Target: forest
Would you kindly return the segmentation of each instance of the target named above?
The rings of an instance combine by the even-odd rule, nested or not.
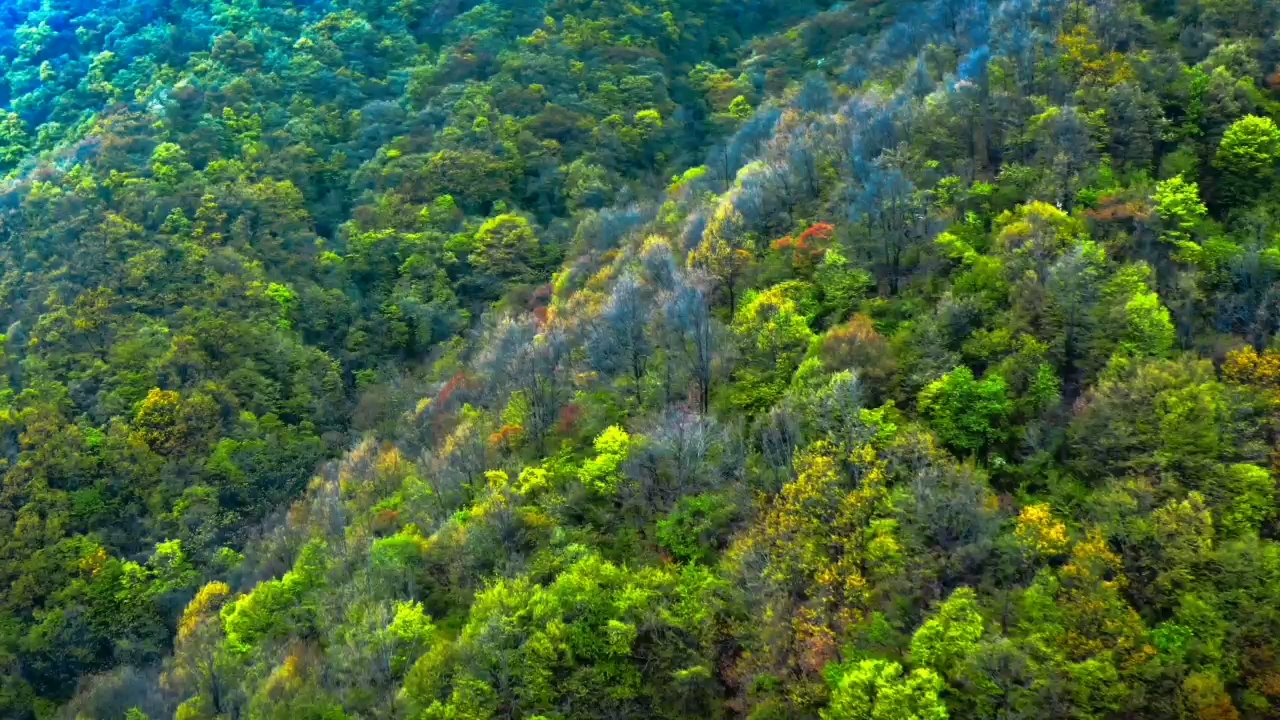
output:
[[[0,718],[19,720],[1041,720],[1280,720],[1280,2],[1259,0],[0,0]]]

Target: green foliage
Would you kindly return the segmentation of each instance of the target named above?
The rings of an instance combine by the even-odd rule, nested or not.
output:
[[[1144,472],[1175,473],[1199,485],[1222,470],[1220,464],[1233,457],[1245,440],[1244,429],[1229,422],[1228,417],[1247,412],[1244,399],[1217,381],[1210,365],[1203,362],[1187,361],[1135,361],[1118,363],[1090,394],[1088,406],[1074,417],[1070,429],[1078,454],[1077,467],[1090,478],[1100,478],[1108,473]]]
[[[619,471],[630,453],[632,445],[631,436],[618,426],[609,426],[594,440],[595,457],[585,460],[578,474],[579,480],[586,486],[597,493],[608,495],[616,493],[622,480]]]
[[[868,272],[855,266],[838,250],[833,248],[826,251],[814,274],[814,283],[821,294],[823,315],[836,319],[844,319],[852,314],[873,284],[872,278]]]
[[[903,668],[897,663],[881,660],[861,660],[834,667],[828,671],[832,684],[832,695],[829,707],[822,712],[823,720],[945,720],[950,717],[941,696],[945,682],[930,669],[915,669],[904,677]]]
[[[173,185],[186,178],[193,172],[194,168],[188,163],[186,153],[179,144],[167,142],[157,146],[152,154],[151,165],[153,177],[159,182]]]
[[[436,638],[437,630],[430,618],[425,615],[421,604],[414,602],[397,603],[394,619],[386,630],[392,648],[391,671],[398,676],[403,674],[418,658],[422,656]]]
[[[1179,174],[1157,184],[1153,198],[1160,216],[1165,224],[1163,238],[1174,244],[1190,241],[1194,233],[1207,213],[1207,209],[1201,201],[1198,184],[1188,181]]]
[[[1139,292],[1132,297],[1125,306],[1126,332],[1125,337],[1121,344],[1122,351],[1136,355],[1158,357],[1166,357],[1174,345],[1175,331],[1169,312],[1162,304],[1158,295],[1151,292]]]
[[[289,317],[296,309],[298,298],[295,292],[286,285],[271,282],[266,291],[266,295],[280,306],[281,318],[279,322],[280,327],[287,330],[293,326]]]
[[[533,271],[540,261],[540,247],[533,229],[525,218],[510,214],[505,214],[487,220],[475,233],[476,248],[470,256],[471,262],[477,267],[502,280],[529,280],[536,276]]]
[[[719,494],[710,493],[683,497],[667,518],[657,523],[657,538],[659,545],[680,561],[688,563],[706,563],[712,559],[730,527],[739,516],[740,510],[731,499]]]
[[[1280,153],[1280,129],[1271,118],[1249,115],[1234,122],[1225,133],[1214,157],[1214,166],[1220,170],[1224,177],[1224,194],[1232,204],[1245,203],[1255,198],[1275,180]]]
[[[978,452],[1005,438],[1009,419],[1013,409],[1004,378],[995,373],[980,381],[975,379],[970,369],[961,366],[930,384],[921,392],[918,403],[920,412],[930,423],[942,441],[960,452]]]
[[[144,557],[157,542],[179,539],[201,577],[256,571],[254,562],[228,563],[266,517],[298,497],[321,462],[334,458],[367,431],[400,435],[399,420],[436,378],[424,366],[507,293],[521,307],[559,261],[579,212],[658,187],[715,139],[677,110],[688,69],[702,61],[728,66],[750,36],[735,32],[713,42],[705,21],[719,10],[686,2],[619,9],[466,3],[456,8],[409,2],[396,7],[279,3],[269,6],[110,2],[10,8],[10,33],[1,40],[5,79],[0,121],[0,172],[15,173],[4,217],[5,328],[19,329],[5,359],[0,561],[0,675],[6,681],[0,715],[26,717],[69,699],[81,675],[152,660],[173,630],[160,617],[143,642],[108,622],[78,630],[74,619],[88,616],[68,571],[31,583],[65,549],[89,538],[113,558]],[[75,662],[56,663],[47,632],[59,618],[72,618],[62,632],[87,638]],[[745,75],[719,110],[751,88]],[[776,25],[772,10],[750,34]]]
[[[1227,533],[1257,533],[1263,525],[1275,517],[1275,481],[1270,472],[1258,466],[1245,464],[1236,464],[1228,468],[1225,489],[1230,500],[1221,517],[1221,524]]]
[[[555,713],[557,708],[572,707],[566,717],[596,717],[620,712],[637,711],[676,717],[698,717],[700,705],[697,694],[707,674],[700,672],[707,648],[684,644],[677,638],[684,633],[697,633],[700,624],[714,621],[720,584],[703,571],[691,569],[679,574],[650,568],[633,572],[572,548],[581,554],[547,585],[534,584],[524,577],[499,583],[479,595],[454,646],[446,653],[428,653],[418,660],[406,682],[406,697],[428,717],[456,717],[460,714],[513,712],[528,716]],[[643,663],[637,656],[643,628],[651,659]]]
[[[914,665],[933,669],[945,675],[954,671],[963,660],[972,655],[985,632],[985,621],[977,605],[975,592],[968,588],[959,588],[939,608],[936,615],[923,623],[911,638],[910,657]]]
[[[5,112],[0,122],[0,169],[9,169],[16,165],[31,149],[32,143],[25,124],[17,114],[12,112]]]
[[[309,594],[324,583],[326,547],[322,541],[313,540],[303,548],[293,569],[280,579],[261,584],[250,593],[224,606],[221,612],[228,649],[240,654],[252,652],[264,640],[283,637],[314,621],[315,610]]]
[[[770,406],[780,398],[798,368],[814,336],[809,324],[812,303],[809,285],[798,282],[789,282],[775,286],[746,299],[734,316],[732,329],[740,344],[745,360],[738,372],[732,402],[735,407],[748,413],[756,413]]]

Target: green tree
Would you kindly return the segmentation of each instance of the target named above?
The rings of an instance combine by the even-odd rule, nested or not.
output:
[[[700,243],[688,253],[687,266],[706,272],[723,291],[727,299],[731,316],[736,316],[741,286],[754,264],[755,258],[750,249],[750,241],[744,228],[745,222],[730,200],[723,200],[717,207],[713,218],[704,231]]]
[[[1276,517],[1276,484],[1271,472],[1255,465],[1245,464],[1234,464],[1227,469],[1224,485],[1226,507],[1221,517],[1221,524],[1228,533],[1241,534],[1255,534],[1268,522]]]
[[[526,282],[534,278],[542,260],[541,246],[533,228],[526,218],[512,214],[504,214],[489,219],[476,231],[474,240],[475,248],[470,257],[471,262],[477,267],[499,280],[506,281]]]
[[[944,675],[950,675],[959,664],[975,650],[985,631],[985,621],[978,606],[976,593],[971,588],[959,588],[939,608],[935,616],[924,622],[912,637],[910,653],[913,665],[935,669]]]
[[[1253,200],[1269,188],[1276,178],[1277,162],[1280,158],[1280,129],[1271,118],[1249,115],[1234,122],[1224,134],[1214,159],[1214,165],[1222,174],[1223,194],[1229,205],[1241,205]]]
[[[1181,173],[1173,177],[1158,183],[1153,197],[1156,203],[1156,207],[1163,224],[1162,238],[1175,245],[1191,241],[1194,233],[1207,214],[1207,210],[1200,198],[1199,186],[1195,182],[1186,180]]]
[[[631,714],[679,718],[705,717],[718,711],[707,694],[710,632],[722,607],[723,582],[706,571],[692,568],[678,574],[658,568],[630,569],[614,565],[580,547],[570,547],[576,557],[549,584],[538,584],[525,577],[498,582],[477,596],[466,623],[453,646],[428,652],[417,661],[405,681],[405,696],[410,705],[432,718],[504,715],[531,717],[556,713],[571,719]]]
[[[743,356],[743,362],[734,375],[735,384],[732,400],[734,406],[753,414],[768,408],[785,392],[815,336],[809,326],[809,315],[814,311],[810,285],[792,280],[748,297],[736,314],[731,328],[738,340]]]
[[[978,382],[969,368],[961,366],[930,384],[921,392],[918,402],[919,410],[944,443],[960,452],[978,452],[1006,438],[1008,422],[1014,408],[1002,376],[993,374]]]
[[[293,569],[279,579],[262,583],[250,593],[223,606],[221,611],[228,649],[241,655],[256,650],[260,642],[289,636],[314,622],[316,610],[311,592],[324,583],[327,548],[322,540],[314,540],[304,546]]]
[[[7,170],[17,165],[31,150],[32,143],[26,125],[16,113],[10,112],[5,112],[0,115],[0,170]]]
[[[598,493],[609,495],[616,493],[623,478],[620,472],[631,450],[633,441],[630,435],[619,426],[609,426],[595,440],[593,444],[596,455],[584,462],[578,473],[579,480],[589,488]]]
[[[915,669],[905,676],[899,664],[883,660],[861,660],[834,667],[828,672],[832,688],[831,704],[822,712],[822,720],[947,720],[949,714],[941,696],[945,685],[941,677],[930,669]]]
[[[1175,330],[1168,309],[1162,304],[1158,295],[1153,292],[1139,292],[1128,301],[1124,309],[1126,325],[1126,331],[1120,346],[1123,352],[1134,355],[1152,357],[1166,357],[1174,346]]]
[[[713,558],[732,523],[738,518],[740,511],[731,499],[721,494],[708,493],[681,498],[668,517],[657,523],[657,538],[660,545],[680,561],[705,563]]]
[[[187,160],[187,155],[181,146],[175,143],[169,142],[158,145],[152,153],[151,162],[153,176],[160,182],[169,185],[173,185],[186,178],[193,172],[193,168]]]

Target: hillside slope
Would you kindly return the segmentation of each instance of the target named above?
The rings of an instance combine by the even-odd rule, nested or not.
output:
[[[16,145],[4,247],[10,381],[0,617],[1,708],[17,717],[344,718],[1268,718],[1280,715],[1280,549],[1275,477],[1280,260],[1280,9],[1263,0],[1115,3],[934,0],[896,5],[593,3],[214,7],[212,49],[188,48],[176,29],[152,50],[154,82],[94,75],[102,47],[127,58],[129,43],[43,19],[14,34],[11,78],[45,61],[66,89],[107,82],[121,94],[78,126],[73,93],[39,97],[10,79]],[[160,8],[133,21],[149,28],[175,15]],[[50,126],[46,148],[16,130]]]

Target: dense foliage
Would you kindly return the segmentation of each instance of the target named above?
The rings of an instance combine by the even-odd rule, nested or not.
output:
[[[1280,718],[1280,438],[1280,7],[1266,0],[804,2],[663,0],[125,3],[8,3],[0,44],[0,168],[7,173],[0,220],[6,390],[0,396],[0,716],[20,718],[821,718],[825,720]]]

